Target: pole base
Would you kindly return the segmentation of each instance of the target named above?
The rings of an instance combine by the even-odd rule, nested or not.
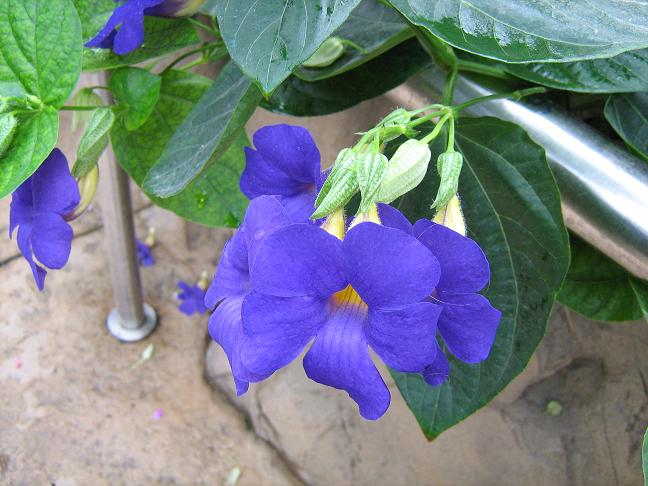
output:
[[[106,320],[106,326],[110,334],[120,341],[125,342],[134,342],[139,341],[149,336],[156,328],[158,321],[157,312],[149,305],[144,302],[144,320],[138,328],[131,328],[125,327],[125,323],[119,313],[117,308],[113,309]]]

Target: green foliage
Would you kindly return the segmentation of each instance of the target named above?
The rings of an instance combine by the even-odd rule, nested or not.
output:
[[[187,20],[168,19],[162,18],[145,17],[145,39],[142,46],[129,54],[121,56],[114,54],[110,49],[87,48],[83,50],[83,71],[91,71],[108,70],[135,64],[162,56],[199,43],[200,39],[193,25]]]
[[[573,1],[541,2],[534,0],[479,0],[468,2],[461,0],[438,0],[425,2],[420,0],[389,0],[413,24],[426,28],[432,33],[453,46],[482,56],[509,62],[554,61],[571,61],[611,57],[626,51],[648,47],[648,38],[645,28],[648,23],[648,2],[644,0],[629,2],[622,0],[608,0],[596,3],[596,7]]]
[[[96,35],[108,19],[115,8],[115,4],[114,0],[72,0],[78,13],[82,27],[82,36],[85,43]]]
[[[35,171],[50,153],[56,145],[58,132],[58,115],[56,109],[46,106],[43,110],[18,116],[18,125],[12,142],[0,160],[0,198],[5,197],[12,192]]]
[[[169,141],[159,161],[151,167],[144,183],[145,190],[159,197],[169,197],[179,192],[216,162],[238,136],[247,121],[258,105],[261,95],[259,91],[234,63],[230,62],[221,72],[212,86],[197,103],[189,115],[178,128]]]
[[[4,0],[0,5],[0,85],[12,85],[19,88],[21,92],[37,97],[44,103],[58,108],[63,105],[77,83],[81,68],[81,25],[76,11],[70,0],[51,0],[46,3],[36,0]],[[0,91],[0,96],[6,94]]]
[[[299,65],[310,57],[316,50],[347,18],[353,9],[359,4],[360,0],[320,0],[316,2],[287,0],[240,0],[224,2],[214,2],[213,13],[217,15],[221,34],[232,58],[250,78],[254,80],[265,94],[269,94]]]
[[[4,113],[0,115],[0,159],[6,151],[8,149],[12,142],[17,128],[18,122],[15,115],[12,113]]]
[[[180,71],[171,70],[163,75],[160,96],[152,115],[138,130],[130,131],[120,124],[113,126],[112,139],[116,156],[120,164],[138,185],[142,186],[147,173],[160,157],[165,146],[196,104],[209,89],[210,80],[198,75]],[[192,221],[211,226],[238,226],[242,221],[247,204],[247,200],[238,187],[240,175],[244,166],[244,156],[243,147],[248,144],[245,135],[239,129],[230,148],[221,155],[218,161],[176,195],[165,199],[148,194],[156,204]]]
[[[609,58],[561,63],[541,63],[511,64],[503,63],[482,58],[476,58],[483,62],[496,66],[506,72],[528,81],[553,88],[586,93],[611,93],[643,91],[647,88],[646,81],[648,77],[648,49],[634,50]]]
[[[571,264],[567,276],[558,296],[558,300],[566,306],[591,319],[607,321],[625,321],[639,319],[643,317],[648,318],[648,309],[646,305],[648,301],[648,283],[631,275],[622,267],[577,237],[572,235],[571,240]]]
[[[648,93],[631,93],[627,94],[620,94],[611,96],[608,100],[605,107],[604,113],[607,120],[614,129],[630,148],[641,157],[648,161]]]
[[[90,172],[98,162],[99,158],[109,143],[109,134],[115,120],[114,114],[111,108],[106,107],[102,107],[95,110],[84,132],[77,149],[77,159],[72,170],[72,174],[76,177],[80,177],[84,176]]]
[[[115,70],[110,77],[109,87],[122,110],[124,124],[128,130],[135,130],[145,123],[155,107],[160,95],[161,78],[144,69],[129,67]]]
[[[103,102],[100,96],[95,93],[92,88],[82,88],[72,97],[71,102],[72,105],[87,107],[96,106],[101,106]],[[78,127],[88,123],[93,114],[93,111],[74,111],[72,115],[71,130],[76,131]]]
[[[305,81],[294,76],[289,78],[277,89],[269,99],[262,102],[262,106],[270,111],[297,116],[316,116],[329,114],[349,108],[360,102],[380,95],[404,82],[430,64],[430,57],[415,39],[410,39],[370,61],[340,75],[314,82]]]
[[[428,386],[418,374],[392,373],[402,394],[427,437],[432,438],[467,417],[486,404],[523,370],[543,336],[556,294],[561,285],[569,263],[569,254],[567,234],[563,225],[558,191],[542,151],[519,126],[492,118],[465,118],[457,123],[455,148],[462,153],[464,160],[459,189],[469,234],[484,249],[491,267],[491,282],[485,294],[503,314],[494,345],[488,359],[480,364],[466,364],[451,357],[451,372],[449,382],[435,388]],[[438,186],[438,176],[430,169],[425,179],[416,189],[396,201],[396,206],[412,220],[432,217],[431,203]],[[436,157],[445,150],[445,141],[437,139],[431,149]]]
[[[362,0],[358,6],[353,10],[346,21],[335,31],[334,36],[352,42],[363,49],[363,51],[352,48],[347,48],[341,57],[337,58],[332,64],[323,68],[309,68],[302,65],[293,72],[296,76],[306,81],[316,81],[335,76],[354,68],[372,59],[413,36],[412,31],[397,12],[376,0]]]

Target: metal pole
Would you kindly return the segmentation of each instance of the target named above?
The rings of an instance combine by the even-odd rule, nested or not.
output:
[[[101,204],[104,235],[116,307],[109,314],[106,321],[107,328],[112,335],[121,341],[129,342],[138,341],[148,336],[157,326],[157,316],[154,309],[143,302],[136,246],[128,177],[117,163],[110,143],[100,161]],[[100,77],[102,85],[107,85],[107,76],[103,73]]]
[[[532,139],[544,148],[561,192],[563,213],[566,225],[574,232],[639,278],[648,279],[648,165],[616,145],[589,126],[550,104],[532,99],[518,101],[498,100],[475,105],[469,109],[470,115],[493,116],[516,123],[525,129]],[[438,97],[444,81],[444,75],[439,69],[429,69],[407,87],[410,92],[396,92],[396,97],[408,109],[407,103],[425,97]],[[461,75],[456,83],[455,102],[460,103],[476,97],[492,94],[492,90]]]

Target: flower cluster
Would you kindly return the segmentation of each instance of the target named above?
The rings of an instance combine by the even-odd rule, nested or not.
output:
[[[125,2],[117,6],[106,23],[96,36],[86,43],[85,47],[112,48],[116,54],[125,55],[140,47],[144,41],[144,16],[171,17],[181,17],[194,14],[205,0],[126,0]]]
[[[257,150],[247,150],[247,165],[240,185],[247,196],[253,197],[242,226],[226,246],[204,303],[214,310],[209,322],[210,335],[225,349],[239,394],[244,393],[251,382],[260,382],[291,362],[312,342],[302,362],[307,375],[314,381],[346,391],[358,404],[362,417],[375,420],[384,414],[390,404],[390,393],[368,352],[370,347],[391,369],[421,374],[430,385],[439,385],[447,379],[451,369],[438,337],[453,356],[470,364],[484,360],[490,352],[501,314],[478,292],[488,283],[490,266],[476,242],[433,221],[421,220],[412,225],[399,211],[383,203],[347,228],[342,209],[332,214],[321,225],[308,219],[314,208],[314,187],[320,183],[319,151],[304,128],[281,125],[262,128],[253,138]]]

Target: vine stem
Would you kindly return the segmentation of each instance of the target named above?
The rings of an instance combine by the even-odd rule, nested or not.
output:
[[[526,96],[545,93],[548,91],[547,88],[541,87],[531,87],[533,88],[528,88],[505,93],[500,93],[476,98],[452,107],[454,111],[461,111],[473,105],[493,100],[502,99],[509,99],[518,100]]]
[[[92,111],[97,109],[101,107],[102,106],[64,106],[60,108],[58,108],[62,111]]]
[[[431,132],[426,136],[420,140],[420,142],[428,144],[435,138],[436,138],[445,124],[448,120],[453,118],[452,113],[448,112],[441,118],[435,127],[432,132]]]

